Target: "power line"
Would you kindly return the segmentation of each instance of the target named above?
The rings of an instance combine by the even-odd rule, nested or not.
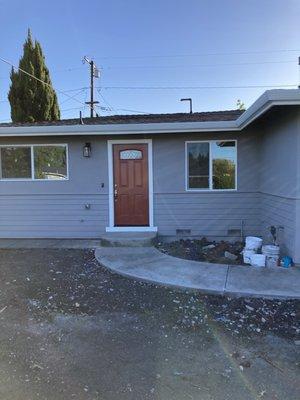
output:
[[[186,65],[182,64],[182,65],[140,65],[142,66],[136,65],[125,66],[119,65],[121,66],[115,65],[111,65],[99,67],[99,70],[118,69],[135,69],[133,68],[144,69],[151,68],[158,69],[163,68],[161,69],[178,68],[196,68],[226,66],[235,66],[254,65],[258,65],[281,64],[288,64],[295,63],[295,60],[287,60],[285,61],[271,61],[251,62],[229,63],[222,63],[206,64]],[[85,67],[72,67],[74,68],[59,69],[51,70],[51,72],[58,72],[71,71],[81,69]],[[11,79],[8,77],[0,77],[1,80],[6,80]],[[74,91],[77,89],[73,89],[69,91]]]
[[[83,117],[85,117],[85,112],[87,109],[90,110],[89,106],[88,108],[86,104],[88,95],[88,91],[85,91],[84,94],[84,100],[85,106],[82,111]]]
[[[108,107],[101,106],[97,105],[96,107],[103,111],[110,112],[112,111],[112,109]]]
[[[111,110],[112,111],[113,111],[117,112],[111,104],[107,101],[103,95],[102,96],[101,89],[99,88],[97,88],[97,91],[100,96],[105,103]]]
[[[61,114],[62,113],[68,112],[74,110],[79,110],[83,108],[81,107],[74,107],[72,108],[61,110]],[[98,108],[104,111],[110,112],[111,110],[105,107],[99,106],[98,107]]]
[[[82,90],[86,90],[90,88],[88,87],[83,87],[79,88],[76,88],[67,90],[63,90],[64,93],[72,92]]]
[[[282,53],[299,52],[300,49],[276,49],[274,50],[267,50],[247,51],[225,52],[200,53],[196,54],[170,54],[160,55],[156,54],[152,55],[127,56],[102,56],[101,59],[135,59],[158,58],[170,58],[191,57],[214,56],[234,55],[238,55],[261,54]]]
[[[97,88],[97,90],[99,94],[103,100],[111,109],[113,111],[117,113],[118,113],[118,111],[132,112],[136,113],[145,114],[149,114],[149,112],[134,110],[130,109],[118,108],[114,108],[105,98],[102,94],[100,90],[102,89]]]
[[[238,66],[255,65],[259,65],[282,64],[286,64],[291,63],[295,64],[297,62],[294,60],[290,60],[286,61],[274,61],[252,62],[230,63],[221,63],[207,64],[187,65],[181,64],[183,65],[145,65],[137,66],[139,65],[123,66],[106,66],[100,68],[104,70],[107,69],[145,69],[149,68],[154,69],[158,69],[187,68],[203,68],[208,67],[231,66]]]
[[[87,88],[83,88],[85,89],[82,89],[76,92],[78,93],[75,94],[69,98],[68,98],[60,103],[60,105],[64,104],[69,101],[74,99],[76,97],[81,94],[85,91],[87,90]]]
[[[209,89],[238,89],[251,88],[249,89],[256,88],[278,88],[297,87],[297,84],[287,84],[285,85],[251,85],[239,86],[241,85],[233,86],[103,86],[102,89],[111,90],[117,89],[124,90],[179,90],[184,89],[182,90],[190,89],[188,90]]]
[[[129,109],[117,108],[119,109],[109,109],[105,107],[102,107],[98,106],[101,110],[109,112],[114,111],[122,111],[138,113],[143,114],[149,114],[149,112],[135,110]],[[61,110],[61,113],[65,113],[70,111],[77,110],[81,109],[81,107],[74,107],[72,108]]]
[[[60,103],[60,106],[67,102],[67,101],[74,100],[75,97],[81,94],[89,88],[81,88],[79,92],[78,89],[74,89],[65,91],[66,92],[72,92],[76,90],[77,90],[77,93],[64,101]],[[62,110],[61,109],[61,113],[66,112],[72,110],[78,109],[82,109],[82,107],[75,107],[77,108],[73,108]],[[7,103],[10,101],[6,100],[2,100],[0,103]]]
[[[47,86],[52,87],[52,85],[38,78],[32,74],[26,71],[19,67],[16,67],[14,64],[7,60],[0,57],[0,61],[1,61],[9,65],[25,74],[41,83]],[[83,105],[84,107],[85,105],[85,104],[79,100],[65,93],[67,92],[65,91],[58,90],[56,89],[57,92]],[[91,107],[93,108],[92,104]]]
[[[73,110],[79,110],[83,108],[81,107],[74,107],[72,108],[61,110],[61,113],[67,112]]]
[[[123,111],[136,113],[143,114],[151,114],[148,112],[135,110],[129,109],[118,108],[117,110],[119,111]]]
[[[76,70],[81,70],[85,68],[84,66],[79,66],[81,67],[76,67],[64,68],[56,69],[52,70],[51,68],[51,73],[56,72],[70,72]]]

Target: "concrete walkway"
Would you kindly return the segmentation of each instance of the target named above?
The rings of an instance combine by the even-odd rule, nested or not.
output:
[[[162,253],[153,247],[146,247],[142,248],[136,247],[98,247],[95,253],[97,260],[104,266],[110,270],[121,275],[148,282],[186,289],[196,289],[204,293],[223,294],[242,296],[273,298],[300,298],[300,269],[295,267],[288,269],[280,268],[272,269],[241,266],[233,266],[192,261],[176,258]]]
[[[94,249],[100,246],[100,239],[0,239],[0,249],[29,249],[33,248],[42,249],[47,249],[51,248],[56,249]]]

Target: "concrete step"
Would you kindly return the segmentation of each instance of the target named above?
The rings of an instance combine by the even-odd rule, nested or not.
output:
[[[105,234],[101,236],[100,240],[101,246],[108,247],[148,247],[152,246],[156,243],[157,237],[157,232],[111,232]]]

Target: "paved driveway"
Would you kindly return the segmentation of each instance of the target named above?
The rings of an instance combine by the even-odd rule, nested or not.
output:
[[[111,274],[97,264],[91,251],[55,249],[27,249],[23,250],[0,250],[0,398],[4,400],[68,399],[109,399],[218,400],[279,399],[290,400],[299,398],[300,383],[299,364],[300,347],[298,341],[299,302],[243,300],[200,295],[192,292],[187,293],[163,288],[126,279]]]

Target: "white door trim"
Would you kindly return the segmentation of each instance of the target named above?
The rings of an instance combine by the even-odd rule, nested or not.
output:
[[[152,139],[135,139],[128,140],[107,140],[108,158],[108,170],[109,192],[109,225],[110,226],[106,227],[106,232],[145,232],[149,231],[153,232],[157,231],[157,227],[154,227],[153,223],[153,162],[152,143]],[[113,144],[128,144],[130,143],[134,144],[139,143],[144,143],[148,144],[148,169],[149,201],[149,226],[138,226],[120,227],[116,227],[114,223],[114,192],[113,183],[114,179],[113,170]]]

